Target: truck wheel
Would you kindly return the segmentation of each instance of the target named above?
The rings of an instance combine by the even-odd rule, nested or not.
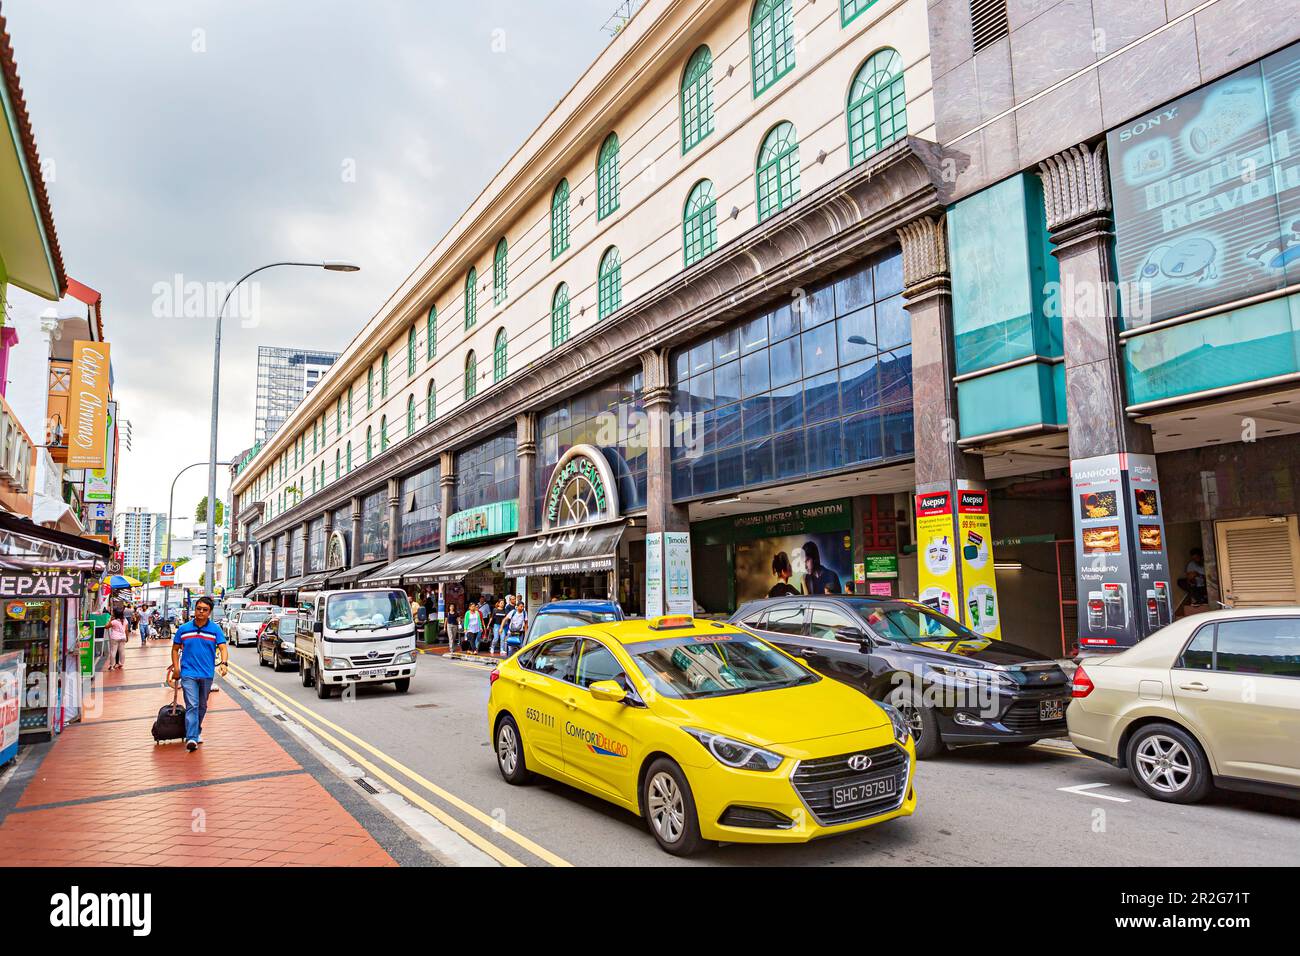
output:
[[[310,671],[304,659],[299,658],[299,670],[301,686],[305,688],[313,686]]]
[[[399,693],[406,693],[409,689],[411,680],[410,677],[399,679],[394,682],[395,689]]]
[[[322,668],[317,664],[314,668],[314,680],[317,699],[329,699],[332,695],[332,689],[325,679]]]

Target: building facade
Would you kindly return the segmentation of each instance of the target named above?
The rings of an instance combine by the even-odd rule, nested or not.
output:
[[[255,433],[257,442],[263,441],[279,429],[297,406],[315,386],[338,357],[339,353],[289,348],[260,346],[258,350],[257,369],[257,389],[255,411]]]

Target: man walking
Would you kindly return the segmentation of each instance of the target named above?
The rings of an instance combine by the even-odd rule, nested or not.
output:
[[[180,678],[186,707],[186,749],[192,753],[202,741],[201,728],[215,674],[215,651],[220,654],[220,674],[225,677],[228,669],[228,648],[225,634],[218,625],[210,619],[214,604],[211,598],[203,595],[195,604],[193,618],[177,628],[172,644],[172,662],[168,672],[169,679]]]

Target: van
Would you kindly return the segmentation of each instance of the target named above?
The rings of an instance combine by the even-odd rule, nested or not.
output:
[[[350,685],[392,682],[399,693],[407,692],[416,669],[417,656],[415,627],[407,594],[399,589],[375,588],[300,593],[296,646],[301,683],[305,687],[315,687],[318,698],[328,699],[336,689]]]

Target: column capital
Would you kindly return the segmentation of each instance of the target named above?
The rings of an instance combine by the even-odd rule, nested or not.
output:
[[[1044,198],[1047,227],[1054,235],[1066,227],[1088,220],[1109,220],[1112,206],[1105,156],[1105,142],[1101,141],[1094,149],[1085,144],[1073,146],[1044,160],[1039,164],[1038,173],[1044,188]]]
[[[643,395],[648,395],[658,389],[667,389],[669,383],[668,360],[668,349],[652,349],[641,353],[642,368],[643,376],[642,391]]]
[[[515,423],[517,448],[521,448],[525,445],[535,446],[535,427],[536,417],[534,412],[526,411],[515,415]]]
[[[927,215],[898,227],[898,234],[902,250],[905,295],[910,299],[947,290],[949,279],[949,263],[947,250],[946,217]]]

